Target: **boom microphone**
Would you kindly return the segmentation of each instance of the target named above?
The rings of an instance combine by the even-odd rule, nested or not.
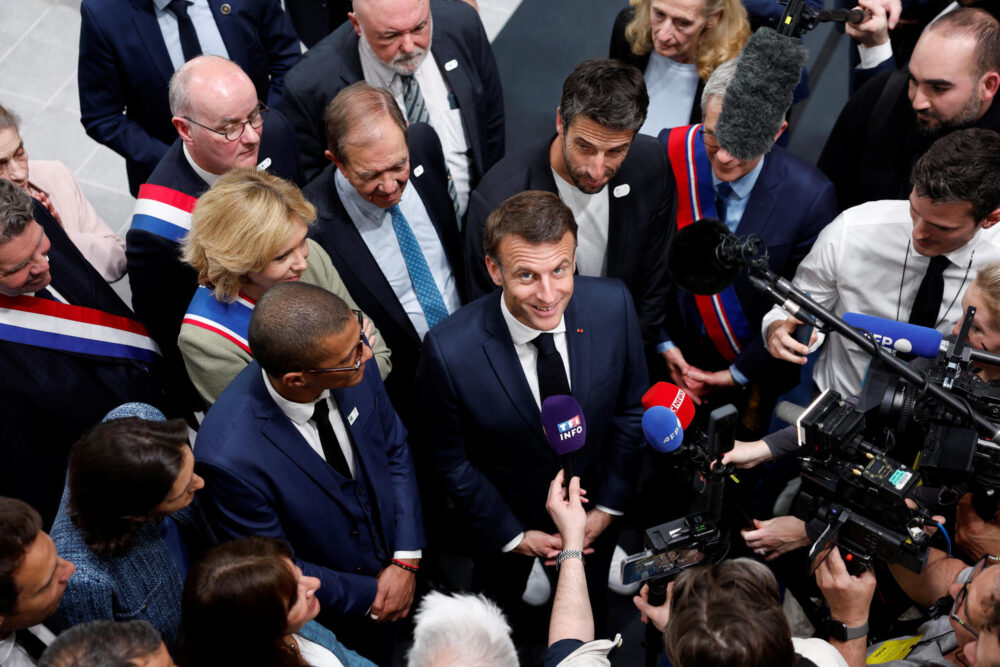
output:
[[[843,315],[843,320],[850,326],[868,331],[883,349],[929,358],[936,358],[941,347],[942,333],[930,328],[868,315],[849,312]]]
[[[777,418],[786,423],[791,425],[795,425],[800,416],[807,410],[807,408],[788,401],[781,401],[777,403],[774,414]]]
[[[866,19],[867,15],[864,10],[838,8],[840,9],[820,9],[816,17],[818,21],[825,22],[843,22],[855,24],[861,23]]]
[[[648,442],[656,451],[669,454],[677,450],[683,442],[683,429],[677,415],[666,407],[655,405],[644,412],[642,420],[642,428]]]
[[[678,417],[681,429],[687,429],[695,415],[695,407],[693,401],[687,393],[674,384],[660,381],[654,384],[642,397],[642,407],[647,411],[656,406],[666,407]]]
[[[561,457],[561,463],[566,473],[566,482],[574,475],[572,452],[584,447],[586,436],[586,425],[582,409],[577,401],[570,395],[552,395],[543,400],[541,410],[541,418],[543,430],[551,448]]]
[[[735,236],[724,223],[712,218],[705,218],[688,225],[672,234],[667,249],[667,265],[674,281],[683,288],[695,294],[713,295],[718,293],[736,281],[741,265],[733,261],[721,251],[725,241],[736,240]]]

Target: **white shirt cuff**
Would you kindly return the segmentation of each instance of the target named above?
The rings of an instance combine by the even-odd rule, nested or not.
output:
[[[422,559],[422,550],[413,550],[411,551],[397,551],[393,553],[393,559]]]
[[[869,48],[864,47],[859,44],[858,47],[860,62],[856,69],[871,69],[885,61],[893,57],[891,42],[888,41],[883,44],[874,46]]]
[[[615,516],[623,516],[624,512],[606,507],[607,506],[599,505],[596,505],[596,509],[600,510],[610,515]]]
[[[502,547],[502,552],[507,553],[511,551],[517,547],[521,542],[524,538],[524,533],[522,532]]]

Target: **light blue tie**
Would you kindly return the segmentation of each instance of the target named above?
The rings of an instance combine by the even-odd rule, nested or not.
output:
[[[396,236],[399,243],[411,282],[427,321],[428,327],[432,328],[449,315],[448,310],[444,302],[442,295],[435,282],[427,261],[409,224],[397,204],[388,209]]]
[[[729,196],[733,193],[733,188],[728,182],[721,182],[715,187],[716,197],[716,206],[719,219],[730,228],[730,231],[735,231],[735,225],[731,225],[728,220],[727,212]]]

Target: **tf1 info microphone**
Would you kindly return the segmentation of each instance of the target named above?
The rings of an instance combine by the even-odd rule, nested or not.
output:
[[[930,328],[868,315],[848,312],[843,315],[843,320],[850,326],[868,331],[882,348],[889,351],[895,351],[921,357],[936,358],[940,349],[943,336],[941,332]]]
[[[680,420],[676,414],[666,407],[655,405],[645,411],[642,420],[642,427],[647,441],[656,451],[669,454],[677,450],[683,442],[683,430]]]
[[[656,406],[665,407],[677,415],[682,430],[688,428],[695,415],[695,406],[693,401],[687,393],[676,385],[671,383],[661,381],[654,384],[643,396],[641,401],[643,408],[647,411]]]
[[[566,483],[574,474],[572,453],[584,446],[586,438],[586,424],[581,405],[570,395],[552,395],[543,400],[541,410],[541,419],[544,432],[550,446],[561,458],[561,463],[566,473]]]

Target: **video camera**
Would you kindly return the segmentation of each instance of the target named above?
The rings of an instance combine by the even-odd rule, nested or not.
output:
[[[728,535],[718,527],[721,515],[725,479],[732,471],[732,466],[721,465],[721,456],[733,448],[737,423],[737,411],[731,404],[715,409],[710,413],[707,434],[695,428],[685,433],[685,442],[673,455],[686,455],[703,479],[707,480],[705,510],[646,529],[644,537],[644,551],[626,558],[621,565],[622,584],[644,581],[650,584],[650,600],[652,604],[662,603],[667,585],[684,570],[704,562],[715,562],[722,559],[728,551]]]

